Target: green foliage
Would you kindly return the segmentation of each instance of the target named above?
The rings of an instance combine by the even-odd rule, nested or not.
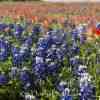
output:
[[[10,81],[7,85],[3,86],[0,87],[0,100],[20,100],[20,94],[21,88],[19,84],[20,84],[18,80],[14,80]]]

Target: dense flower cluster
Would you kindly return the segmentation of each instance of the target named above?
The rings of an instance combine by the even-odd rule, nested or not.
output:
[[[58,31],[60,30],[56,31],[57,30],[49,32],[42,38],[40,38],[37,44],[36,52],[35,55],[36,55],[34,59],[33,65],[33,69],[35,73],[35,75],[39,77],[39,78],[44,77],[44,76],[49,74],[54,75],[57,71],[61,65],[60,63],[63,61],[64,55],[66,51],[66,48],[64,48],[64,45],[66,45],[66,34],[62,32]]]
[[[93,78],[89,73],[87,65],[85,66],[81,57],[83,48],[80,47],[86,44],[86,35],[84,34],[87,30],[85,25],[73,26],[72,30],[70,32],[66,32],[66,29],[54,29],[52,28],[42,36],[39,35],[45,31],[42,26],[43,25],[37,24],[33,26],[32,27],[31,32],[28,32],[27,29],[29,24],[24,26],[20,24],[11,24],[7,25],[2,23],[0,25],[0,31],[5,35],[0,35],[0,63],[2,62],[6,63],[10,58],[11,65],[9,65],[9,71],[5,72],[4,72],[2,68],[0,70],[0,87],[5,86],[11,82],[12,81],[18,81],[21,88],[22,97],[26,100],[43,100],[40,98],[44,95],[38,94],[43,91],[41,88],[47,80],[49,78],[51,78],[52,82],[50,83],[49,81],[51,87],[55,89],[56,92],[60,94],[59,97],[60,100],[73,100],[72,87],[74,90],[74,87],[68,86],[69,82],[60,78],[59,77],[59,72],[62,76],[64,74],[60,72],[63,70],[61,69],[65,68],[64,72],[65,71],[70,68],[71,73],[72,71],[73,77],[71,78],[75,78],[78,84],[77,84],[79,89],[78,94],[78,99],[83,100],[96,100],[95,95],[96,97],[96,92],[95,87],[96,87],[92,82],[92,78]],[[65,59],[67,59],[67,64],[64,63]],[[100,25],[97,25],[97,28],[100,28]],[[5,29],[8,29],[6,33]],[[55,86],[56,82],[57,83],[56,88]],[[16,45],[13,43],[16,42]],[[57,81],[58,81],[60,82],[58,84]],[[54,82],[54,78],[56,79]],[[48,99],[43,99],[46,100]]]

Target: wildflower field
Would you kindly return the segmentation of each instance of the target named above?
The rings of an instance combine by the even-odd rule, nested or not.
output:
[[[63,4],[43,3],[39,2],[34,4],[30,4],[26,3],[24,5],[21,1],[20,3],[13,3],[9,4],[5,3],[0,5],[0,100],[100,100],[100,23],[99,8],[99,4]]]

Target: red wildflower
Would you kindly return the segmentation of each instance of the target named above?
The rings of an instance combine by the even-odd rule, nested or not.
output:
[[[100,29],[99,29],[95,27],[94,27],[92,31],[94,32],[92,33],[94,33],[98,36],[100,36]]]
[[[100,29],[97,29],[96,27],[96,35],[100,36]]]

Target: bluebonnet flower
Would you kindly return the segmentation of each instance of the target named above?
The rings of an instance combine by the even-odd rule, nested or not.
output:
[[[4,23],[0,23],[0,31],[4,31],[4,29],[8,26]]]
[[[79,61],[79,56],[73,56],[75,57],[70,57],[69,59],[71,66],[77,66],[81,63]]]
[[[79,53],[80,49],[75,41],[74,41],[72,45],[71,52],[72,50],[72,54],[76,54],[75,55]]]
[[[34,71],[37,76],[39,75],[39,78],[42,74],[44,77],[46,73],[47,74],[55,75],[55,74],[59,68],[60,66],[61,61],[62,63],[64,56],[64,52],[62,52],[67,50],[65,50],[66,48],[63,49],[62,47],[64,47],[66,39],[65,37],[65,33],[60,33],[63,31],[59,31],[55,30],[51,32],[47,32],[47,33],[44,37],[40,38],[38,42],[37,43],[36,54],[35,59],[38,59],[34,61],[36,62],[33,62],[33,67]],[[64,46],[63,44],[64,42]]]
[[[13,59],[13,64],[16,66],[21,66],[22,59],[21,58],[19,54],[14,54]]]
[[[56,73],[59,67],[59,64],[58,64],[54,62],[50,62],[47,66],[47,73],[53,75],[53,77]]]
[[[77,27],[77,29],[79,33],[79,35],[78,35],[80,39],[80,43],[82,44],[85,43],[86,39],[86,34],[85,36],[86,30],[86,25],[81,25]]]
[[[8,83],[8,79],[7,79],[6,75],[5,75],[1,73],[0,76],[0,85],[4,85]]]
[[[69,95],[67,96],[62,96],[60,100],[74,100],[71,98],[73,97]]]
[[[65,54],[67,54],[68,48],[68,46],[66,42],[67,41],[63,42],[63,44],[61,44],[61,48],[62,50],[61,51]]]
[[[87,66],[81,65],[79,65],[77,71],[77,75],[81,76],[81,74],[87,72]]]
[[[15,79],[19,71],[20,70],[16,67],[12,67],[10,73],[9,71],[9,76],[11,79]]]
[[[14,47],[11,48],[12,53],[13,61],[14,66],[21,66],[23,61],[27,60],[28,58],[29,60],[30,54],[30,47],[29,49],[27,42],[26,44],[22,44],[22,46],[20,48]]]
[[[59,92],[63,92],[66,87],[67,87],[67,83],[64,81],[63,81],[59,82],[59,84],[57,85],[57,89]]]
[[[92,84],[88,84],[86,85],[81,87],[80,90],[80,100],[90,100],[88,99],[92,100],[95,100],[95,93],[96,93],[94,85],[93,87]]]
[[[6,59],[6,52],[5,48],[1,48],[0,56],[0,60],[3,61]]]
[[[56,51],[57,59],[60,61],[62,61],[65,55],[64,49],[62,48],[58,48]]]
[[[62,93],[61,99],[59,100],[72,100],[72,96],[70,95],[69,94],[70,91],[69,88],[65,88],[63,92]]]
[[[51,32],[53,33],[51,34],[53,43],[57,45],[58,45],[62,44],[65,39],[66,41],[66,33],[65,33],[61,30],[56,30]],[[62,34],[61,35],[61,33],[62,33]]]
[[[73,31],[72,29],[71,35],[72,33],[72,38],[75,42],[78,38],[78,36],[79,32],[75,29]]]
[[[47,42],[44,38],[40,38],[37,44],[37,47],[40,47],[44,49],[46,48],[48,43]]]
[[[31,77],[29,71],[28,72],[27,68],[23,68],[20,73],[20,78],[19,76],[21,83],[22,81],[23,88],[26,89],[30,87],[31,85]]]
[[[36,26],[35,24],[32,30],[32,35],[31,36],[34,42],[36,43],[38,41],[39,35],[39,34],[43,32],[43,30],[40,24],[36,24]]]
[[[22,33],[24,31],[23,27],[19,24],[17,24],[15,28],[15,31],[19,31],[17,32]]]
[[[46,64],[44,63],[40,63],[33,65],[33,70],[35,75],[40,79],[40,78],[44,78],[46,73]]]
[[[22,46],[20,48],[19,54],[23,62],[24,61],[26,60],[29,59],[30,55],[30,48],[28,44],[22,44]]]
[[[40,24],[36,24],[33,28],[32,32],[39,33],[41,32],[41,25]]]
[[[12,59],[13,65],[17,67],[21,66],[22,59],[21,58],[19,54],[19,50],[21,49],[13,46],[11,47]]]
[[[78,27],[79,34],[80,42],[81,44],[85,43],[85,42],[87,39],[87,37],[85,33],[87,32],[87,24],[83,24],[79,26]]]
[[[52,45],[52,47],[51,48],[47,50],[47,58],[49,58],[53,59],[53,60],[57,58],[56,51],[56,45]]]
[[[91,77],[86,71],[85,73],[81,73],[80,77],[79,78],[80,87],[85,84],[87,85],[87,84],[91,82]]]
[[[1,39],[0,42],[0,50],[1,48],[0,55],[0,60],[3,61],[7,59],[9,54],[9,45],[8,41],[5,41]]]
[[[39,56],[36,56],[35,60],[36,62],[36,64],[43,63],[44,63],[44,58]]]
[[[80,65],[78,69],[78,73],[76,73],[80,76],[78,77],[79,81],[80,93],[80,100],[90,100],[88,99],[95,100],[91,98],[93,98],[94,95],[95,97],[95,88],[91,82],[91,78],[92,78],[90,74],[89,76],[89,74],[86,69],[87,69],[87,66],[81,65]]]
[[[48,38],[40,38],[37,44],[37,47],[40,47],[44,49],[48,49],[50,46],[52,41],[50,37],[46,37]]]
[[[18,53],[20,48],[13,46],[11,48],[12,55],[16,54],[17,53]]]
[[[15,32],[13,33],[14,35],[17,39],[21,38],[22,33],[24,30],[24,28],[19,24],[18,23],[15,27]]]
[[[61,81],[58,85],[57,88],[60,93],[61,93],[61,97],[60,100],[72,100],[72,96],[69,95],[70,91],[68,87],[67,89],[67,83],[65,81]]]
[[[100,29],[100,24],[99,22],[96,26],[97,29]]]
[[[24,43],[24,44],[28,44],[26,45],[31,46],[33,42],[32,37],[30,36],[27,38],[26,39]]]
[[[45,57],[46,55],[46,51],[45,53],[44,48],[40,47],[36,49],[36,56],[38,56]]]

